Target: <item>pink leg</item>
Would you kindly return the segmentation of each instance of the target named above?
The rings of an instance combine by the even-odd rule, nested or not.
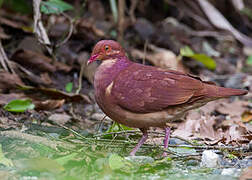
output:
[[[144,143],[148,138],[148,136],[147,129],[141,129],[143,128],[139,129],[143,132],[143,136],[142,137],[139,141],[135,148],[131,151],[130,156],[135,156],[135,154]]]
[[[170,128],[168,127],[166,127],[165,130],[164,146],[165,149],[169,148],[168,147],[169,140],[170,136]],[[163,155],[163,157],[166,157],[167,156],[167,152],[164,152]]]

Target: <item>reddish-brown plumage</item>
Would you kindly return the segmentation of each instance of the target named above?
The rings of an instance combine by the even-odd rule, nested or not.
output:
[[[147,138],[147,129],[150,127],[161,127],[166,128],[165,148],[168,146],[168,140],[170,131],[167,127],[167,123],[181,118],[186,111],[199,107],[210,101],[225,97],[248,94],[246,90],[242,90],[219,87],[211,82],[206,82],[196,77],[173,70],[165,70],[151,66],[148,66],[135,63],[131,61],[127,58],[123,49],[117,42],[110,40],[104,40],[97,43],[88,62],[90,63],[96,60],[101,60],[103,61],[96,71],[94,82],[96,100],[101,109],[112,119],[127,126],[140,128],[144,134],[138,145],[136,147],[131,153],[133,156],[135,153]]]

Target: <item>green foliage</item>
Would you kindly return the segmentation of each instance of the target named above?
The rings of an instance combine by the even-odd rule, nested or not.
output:
[[[245,7],[242,11],[241,9],[241,13],[242,13],[248,16],[249,19],[252,20],[252,9],[251,8],[247,8]]]
[[[36,108],[35,107],[35,106],[30,99],[23,100],[19,99],[15,100],[13,100],[9,102],[9,103],[4,106],[4,108],[6,111],[13,112],[25,112],[27,110]]]
[[[56,162],[63,166],[67,164],[70,160],[75,159],[75,157],[79,154],[75,153],[70,153],[70,154],[63,156],[59,158],[55,159]]]
[[[71,93],[73,89],[73,84],[74,83],[70,82],[66,84],[65,88],[66,92]]]
[[[247,64],[251,66],[252,66],[252,55],[248,57],[246,61]]]
[[[5,0],[0,0],[0,7],[1,7],[4,1]]]
[[[186,46],[180,49],[180,55],[182,56],[191,58],[197,61],[202,63],[205,67],[211,70],[214,70],[216,68],[216,64],[215,60],[208,56],[204,54],[200,54],[194,53],[194,52],[190,47]]]
[[[126,126],[113,121],[113,123],[107,131],[107,133],[114,132],[125,131],[130,130],[134,130],[134,128],[131,128]]]
[[[65,11],[69,10],[73,10],[73,6],[63,1],[59,0],[50,0],[48,1],[42,1],[41,4],[41,12],[45,13],[46,14],[59,14]]]
[[[2,164],[8,167],[14,166],[13,165],[12,161],[4,156],[2,149],[2,145],[0,143],[0,164]]]
[[[0,3],[1,5],[1,1],[2,1],[3,4],[3,1],[5,2],[4,3],[6,6],[7,7],[8,7],[14,11],[24,14],[31,14],[32,12],[32,4],[28,2],[30,1],[25,0],[1,0],[0,0]]]
[[[48,172],[59,173],[63,171],[64,169],[65,168],[56,161],[55,160],[44,157],[36,157],[38,158],[33,158],[21,161],[23,165],[22,169],[28,171]]]
[[[126,165],[125,163],[125,159],[120,156],[116,154],[112,154],[111,156],[110,154],[109,161],[109,165],[112,170],[120,169],[124,167]]]

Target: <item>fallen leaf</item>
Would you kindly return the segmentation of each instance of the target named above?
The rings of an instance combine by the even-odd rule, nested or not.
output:
[[[242,122],[248,122],[252,121],[252,109],[251,111],[247,111],[243,112],[242,117]]]
[[[178,60],[176,56],[173,52],[163,48],[159,48],[154,46],[154,45],[149,46],[152,48],[152,52],[146,52],[146,56],[144,52],[137,49],[132,49],[131,51],[131,55],[135,58],[139,58],[143,60],[144,58],[154,65],[165,69],[170,69],[177,70],[183,72],[187,72],[186,68],[185,68],[180,60]]]
[[[82,101],[86,103],[91,103],[91,101],[89,97],[83,94],[79,94],[67,93],[56,89],[50,88],[39,88],[28,86],[19,86],[20,89],[24,91],[28,91],[36,93],[41,93],[50,97],[53,99],[60,99],[60,100],[64,99],[68,102],[80,102]]]
[[[182,56],[191,58],[201,63],[207,68],[211,70],[214,70],[216,68],[216,64],[215,60],[208,56],[204,54],[200,54],[194,53],[194,52],[190,47],[186,46],[180,49],[180,55]]]
[[[17,100],[13,100],[11,101],[3,107],[4,109],[5,110],[11,112],[25,112],[27,110],[34,109],[35,106],[30,99],[24,99],[26,100],[19,99],[15,99]]]
[[[53,61],[52,60],[42,54],[37,53],[29,50],[19,50],[15,52],[11,58],[11,59],[20,64],[28,69],[34,70],[38,70],[42,72],[54,72],[56,71],[56,67],[49,63]]]
[[[226,19],[211,3],[206,0],[198,0],[198,2],[204,12],[212,24],[216,27],[220,29],[226,30],[232,33],[236,39],[246,46],[252,46],[252,39],[249,37],[243,34],[233,27]]]
[[[2,71],[0,69],[0,92],[2,92],[13,89],[17,89],[17,86],[20,85],[24,85],[21,79],[20,79],[18,75],[9,73],[10,72]]]
[[[65,100],[63,99],[59,100],[55,100],[49,99],[50,100],[40,101],[34,101],[35,106],[36,108],[34,109],[39,110],[51,110],[56,109],[62,107],[65,102]]]
[[[246,107],[248,104],[248,102],[239,100],[237,100],[230,103],[231,102],[225,102],[221,103],[216,107],[216,111],[220,112],[218,113],[229,115],[231,117],[238,116],[236,117],[241,117],[244,111],[246,111],[247,108]]]
[[[74,83],[70,82],[66,84],[65,88],[66,92],[71,93],[73,89],[73,84]]]

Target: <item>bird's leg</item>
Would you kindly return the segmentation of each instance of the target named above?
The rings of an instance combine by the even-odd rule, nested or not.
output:
[[[170,136],[170,128],[168,127],[166,127],[165,130],[164,146],[165,149],[169,148],[168,147],[169,140]],[[167,156],[167,152],[163,152],[163,157],[166,157]]]
[[[143,134],[141,138],[135,148],[131,151],[130,156],[135,156],[135,154],[144,143],[148,138],[148,136],[147,129],[141,128],[139,129],[141,130]]]

